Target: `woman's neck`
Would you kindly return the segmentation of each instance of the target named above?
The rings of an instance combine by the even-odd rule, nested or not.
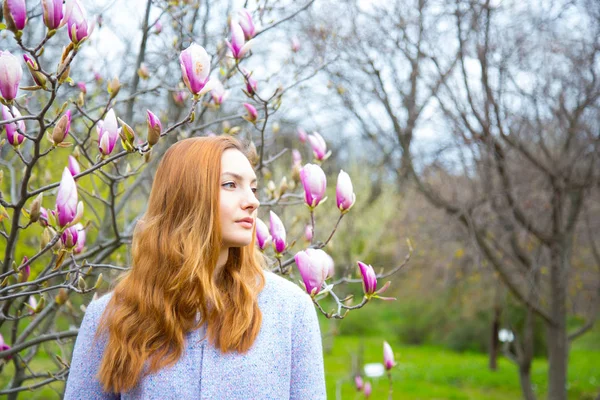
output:
[[[216,267],[218,268],[216,269],[221,269],[226,263],[228,259],[229,252],[229,248],[221,248],[219,256]]]

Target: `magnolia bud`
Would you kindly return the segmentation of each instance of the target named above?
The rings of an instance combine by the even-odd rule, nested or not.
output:
[[[137,72],[139,77],[144,80],[146,80],[150,77],[150,73],[147,66],[146,66],[143,62]]]
[[[30,273],[30,266],[28,262],[28,257],[24,256],[21,265],[25,265],[20,269],[19,276],[19,281],[20,283],[25,282],[29,279]]]
[[[278,255],[284,251],[286,247],[286,233],[285,228],[280,218],[272,211],[270,211],[270,232],[272,239],[273,244],[275,251]]]
[[[4,17],[6,24],[6,28],[16,34],[24,28],[27,21],[27,12],[25,2],[24,0],[4,0],[3,5],[3,11]],[[20,32],[19,35],[20,38]]]
[[[112,99],[117,96],[118,93],[121,87],[118,77],[114,77],[113,79],[108,82],[107,89],[111,99]]]
[[[71,122],[71,113],[69,109],[59,120],[53,129],[52,138],[54,145],[57,145],[63,142],[69,131]]]
[[[250,122],[255,123],[256,122],[258,117],[258,113],[255,107],[252,105],[248,103],[244,103],[243,105],[246,109],[247,113],[245,117],[243,118]]]
[[[121,139],[121,142],[124,149],[129,152],[133,152],[135,149],[133,144],[135,138],[135,134],[132,128],[122,120],[118,118],[119,123],[121,124],[121,128],[118,132]]]
[[[162,128],[160,120],[151,111],[147,110],[147,121],[148,131],[147,138],[149,146],[153,146],[157,143],[160,138]]]
[[[394,359],[394,354],[392,349],[388,342],[384,341],[383,347],[384,363],[385,369],[389,371],[391,369],[396,365],[396,363]]]
[[[369,296],[374,294],[376,292],[377,284],[377,277],[372,266],[358,261],[358,264],[363,282],[363,288],[365,295]]]
[[[11,101],[16,97],[22,76],[22,68],[18,59],[9,52],[3,50],[0,54],[0,75],[2,78],[0,81],[0,93],[4,100]],[[8,1],[4,0],[4,4],[6,5]]]
[[[79,276],[77,284],[79,290],[85,291],[87,289],[87,285],[83,277]]]
[[[41,237],[40,244],[40,248],[43,249],[47,246],[50,241],[51,241],[52,237],[50,230],[48,230],[52,228],[46,227],[43,232]]]
[[[33,58],[26,54],[24,54],[23,57],[35,84],[41,87],[45,87],[46,83],[46,78],[40,71],[38,65]]]
[[[30,221],[33,223],[38,221],[40,217],[41,204],[43,199],[43,193],[40,193],[34,200],[31,205],[30,214]]]
[[[289,186],[287,180],[288,179],[284,176],[281,181],[279,186],[278,193],[278,197],[279,197],[284,194],[288,190]]]
[[[65,304],[69,297],[69,295],[68,291],[63,288],[61,288],[58,293],[55,297],[55,301],[59,306]]]
[[[317,164],[306,164],[300,171],[300,177],[305,193],[305,202],[312,210],[321,202],[325,200],[326,184],[326,177],[324,171]]]

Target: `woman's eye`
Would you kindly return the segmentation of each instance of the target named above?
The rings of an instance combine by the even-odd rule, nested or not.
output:
[[[257,193],[258,189],[256,188],[251,188],[251,189],[253,193]]]
[[[235,183],[233,182],[227,182],[222,185],[222,187],[231,188],[235,188]]]

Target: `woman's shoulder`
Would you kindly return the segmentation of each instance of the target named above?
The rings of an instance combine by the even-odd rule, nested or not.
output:
[[[308,296],[298,285],[287,279],[281,276],[270,271],[264,271],[265,281],[265,286],[264,291],[268,292],[272,292],[278,295],[294,297],[303,296],[305,295]]]
[[[95,295],[90,303],[86,306],[85,313],[86,318],[94,321],[98,321],[104,312],[106,308],[108,303],[112,297],[113,293],[109,292],[97,297]]]
[[[279,304],[286,304],[292,306],[295,308],[312,303],[310,296],[295,283],[270,271],[264,271],[265,281],[265,285],[260,295],[262,301],[275,302]]]

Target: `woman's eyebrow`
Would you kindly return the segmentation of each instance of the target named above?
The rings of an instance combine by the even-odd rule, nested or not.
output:
[[[236,173],[230,172],[224,172],[220,175],[229,175],[241,181],[245,180],[244,179],[242,176]],[[257,181],[257,178],[255,177],[249,182],[254,183],[258,182]]]

